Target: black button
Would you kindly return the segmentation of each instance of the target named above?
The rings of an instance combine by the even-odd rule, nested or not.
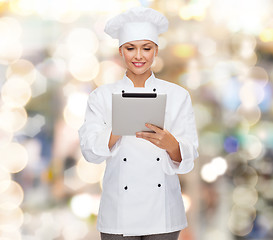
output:
[[[125,159],[124,157],[123,161],[127,161],[126,157]]]
[[[157,158],[157,161],[161,160],[159,159],[161,158]]]
[[[123,93],[126,91],[122,90],[122,94]]]
[[[153,91],[155,92],[156,90],[154,87]]]
[[[126,190],[129,188],[126,186],[123,188]]]
[[[161,184],[158,184],[158,187],[161,187]]]

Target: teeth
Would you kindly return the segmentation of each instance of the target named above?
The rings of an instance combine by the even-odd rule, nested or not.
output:
[[[144,63],[134,63],[135,66],[140,66],[144,65]]]

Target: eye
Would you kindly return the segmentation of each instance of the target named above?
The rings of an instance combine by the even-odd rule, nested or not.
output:
[[[131,51],[135,48],[129,47],[125,49],[129,50],[127,51]]]
[[[150,48],[144,48],[144,50],[148,51],[152,49]]]

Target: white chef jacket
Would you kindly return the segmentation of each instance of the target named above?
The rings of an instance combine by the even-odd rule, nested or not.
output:
[[[133,82],[125,75],[122,80],[115,83],[101,86],[92,91],[88,99],[85,121],[79,130],[81,151],[87,161],[98,164],[106,160],[106,166],[102,187],[102,193],[97,221],[97,230],[104,233],[121,234],[125,236],[133,236],[166,233],[181,230],[187,226],[187,221],[181,193],[180,183],[177,174],[184,174],[190,172],[194,166],[194,161],[198,156],[197,148],[198,142],[193,110],[189,93],[183,88],[173,83],[158,79],[153,74],[146,80],[144,88],[134,88]],[[108,144],[112,128],[112,92],[122,92],[122,89],[126,92],[148,92],[167,93],[165,120],[164,128],[168,130],[179,142],[182,162],[173,161],[165,150],[159,148],[148,141],[134,136],[122,136],[109,151]]]

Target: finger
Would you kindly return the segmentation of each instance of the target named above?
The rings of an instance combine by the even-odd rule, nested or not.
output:
[[[163,130],[155,125],[148,123],[146,123],[145,126],[150,129],[156,132],[157,133],[159,133],[163,131]]]
[[[144,137],[142,138],[150,142],[158,147],[162,148],[162,146],[160,140],[152,138],[146,137]]]
[[[158,137],[156,133],[142,132],[137,132],[136,135],[136,137],[143,138],[159,139],[158,138]]]

